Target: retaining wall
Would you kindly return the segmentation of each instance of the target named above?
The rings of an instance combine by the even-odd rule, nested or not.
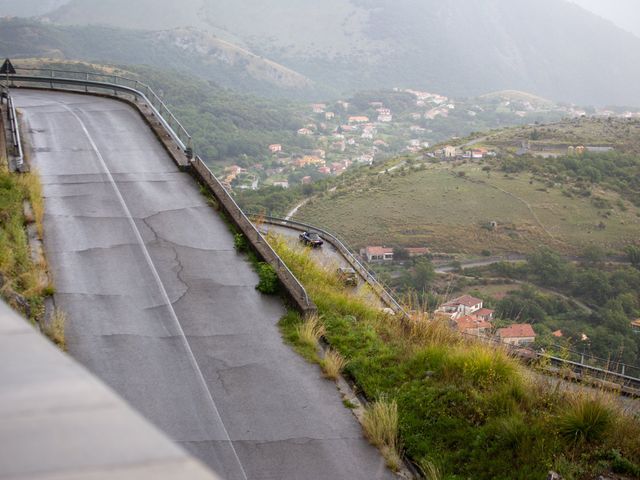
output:
[[[243,212],[231,196],[202,160],[196,156],[191,163],[191,167],[194,174],[207,186],[228,216],[246,237],[256,252],[268,263],[274,268],[280,281],[289,295],[301,312],[306,315],[315,313],[318,309],[308,296],[304,288],[261,234]]]

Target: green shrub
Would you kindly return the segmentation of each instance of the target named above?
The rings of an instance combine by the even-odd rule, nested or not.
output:
[[[614,414],[610,406],[600,399],[582,396],[578,396],[570,402],[567,409],[562,413],[558,419],[558,430],[561,436],[574,443],[600,441],[614,424]]]
[[[611,450],[609,457],[611,460],[611,468],[614,473],[622,474],[631,475],[637,478],[640,478],[640,467],[622,456],[620,452],[616,450]]]
[[[247,238],[241,233],[236,233],[234,236],[234,245],[235,249],[239,252],[247,252],[249,248],[248,249],[248,245]]]
[[[278,292],[280,284],[276,273],[274,269],[268,263],[262,262],[257,263],[257,272],[259,276],[259,282],[256,289],[262,293],[267,294],[274,294]]]

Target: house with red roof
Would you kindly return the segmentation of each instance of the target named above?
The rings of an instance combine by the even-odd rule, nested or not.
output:
[[[631,322],[631,327],[634,333],[636,333],[640,334],[640,319],[637,319]]]
[[[458,331],[463,334],[480,336],[487,335],[493,327],[490,322],[474,315],[466,315],[455,320],[455,324]]]
[[[535,332],[530,324],[514,324],[504,328],[498,329],[497,334],[498,338],[504,343],[517,346],[526,345],[535,342],[536,336]]]
[[[464,295],[441,305],[435,312],[449,316],[453,321],[463,316],[473,314],[483,308],[483,300],[468,295]]]
[[[393,261],[393,248],[384,247],[380,246],[368,246],[360,250],[360,255],[368,262]]]

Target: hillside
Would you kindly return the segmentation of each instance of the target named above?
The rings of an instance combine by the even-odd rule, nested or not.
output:
[[[429,246],[432,251],[476,255],[488,250],[494,253],[516,252],[527,253],[542,245],[570,254],[577,254],[593,244],[616,253],[636,241],[640,227],[640,161],[627,140],[639,126],[636,120],[581,119],[534,127],[514,127],[479,137],[486,151],[495,151],[494,155],[472,160],[461,156],[457,159],[439,157],[440,153],[412,157],[391,171],[387,164],[366,172],[307,204],[296,214],[299,219],[323,226],[342,235],[353,245],[382,244],[393,246]],[[580,157],[568,157],[566,147],[558,156],[535,156],[530,152],[522,156],[515,156],[511,145],[527,131],[527,138],[534,132],[553,132],[553,142],[570,144],[578,139],[605,142],[614,149],[610,152],[587,153]]]
[[[106,24],[123,27],[156,30],[192,25],[285,66],[338,93],[373,88],[405,87],[430,89],[454,96],[472,96],[498,90],[513,89],[527,91],[550,99],[585,104],[640,104],[640,96],[632,79],[640,75],[640,39],[572,3],[560,0],[541,0],[534,2],[503,0],[480,1],[400,0],[332,0],[323,2],[282,0],[267,3],[256,0],[192,0],[178,4],[172,0],[129,2],[122,0],[74,0],[46,15],[50,21],[62,24]]]
[[[309,96],[314,90],[313,82],[299,73],[207,33],[191,28],[178,28],[160,31],[142,31],[100,26],[90,27],[65,27],[22,19],[0,19],[0,48],[5,56],[17,58],[38,57],[89,61],[98,63],[138,65],[143,64],[166,70],[172,69],[215,82],[220,85],[240,91],[275,97],[287,97]]]

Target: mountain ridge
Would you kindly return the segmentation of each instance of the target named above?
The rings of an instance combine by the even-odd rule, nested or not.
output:
[[[320,3],[310,1],[276,0],[267,4],[257,0],[190,0],[177,6],[170,0],[142,0],[131,7],[123,0],[73,0],[43,16],[50,21],[62,25],[105,24],[152,31],[172,29],[192,25],[257,56],[270,60],[311,80],[323,94],[345,95],[360,90],[397,87],[426,89],[452,96],[474,96],[497,90],[522,90],[557,101],[599,105],[613,104],[640,105],[640,93],[632,80],[640,76],[640,39],[579,6],[564,0],[482,0],[439,1],[435,0],[330,0]]]

